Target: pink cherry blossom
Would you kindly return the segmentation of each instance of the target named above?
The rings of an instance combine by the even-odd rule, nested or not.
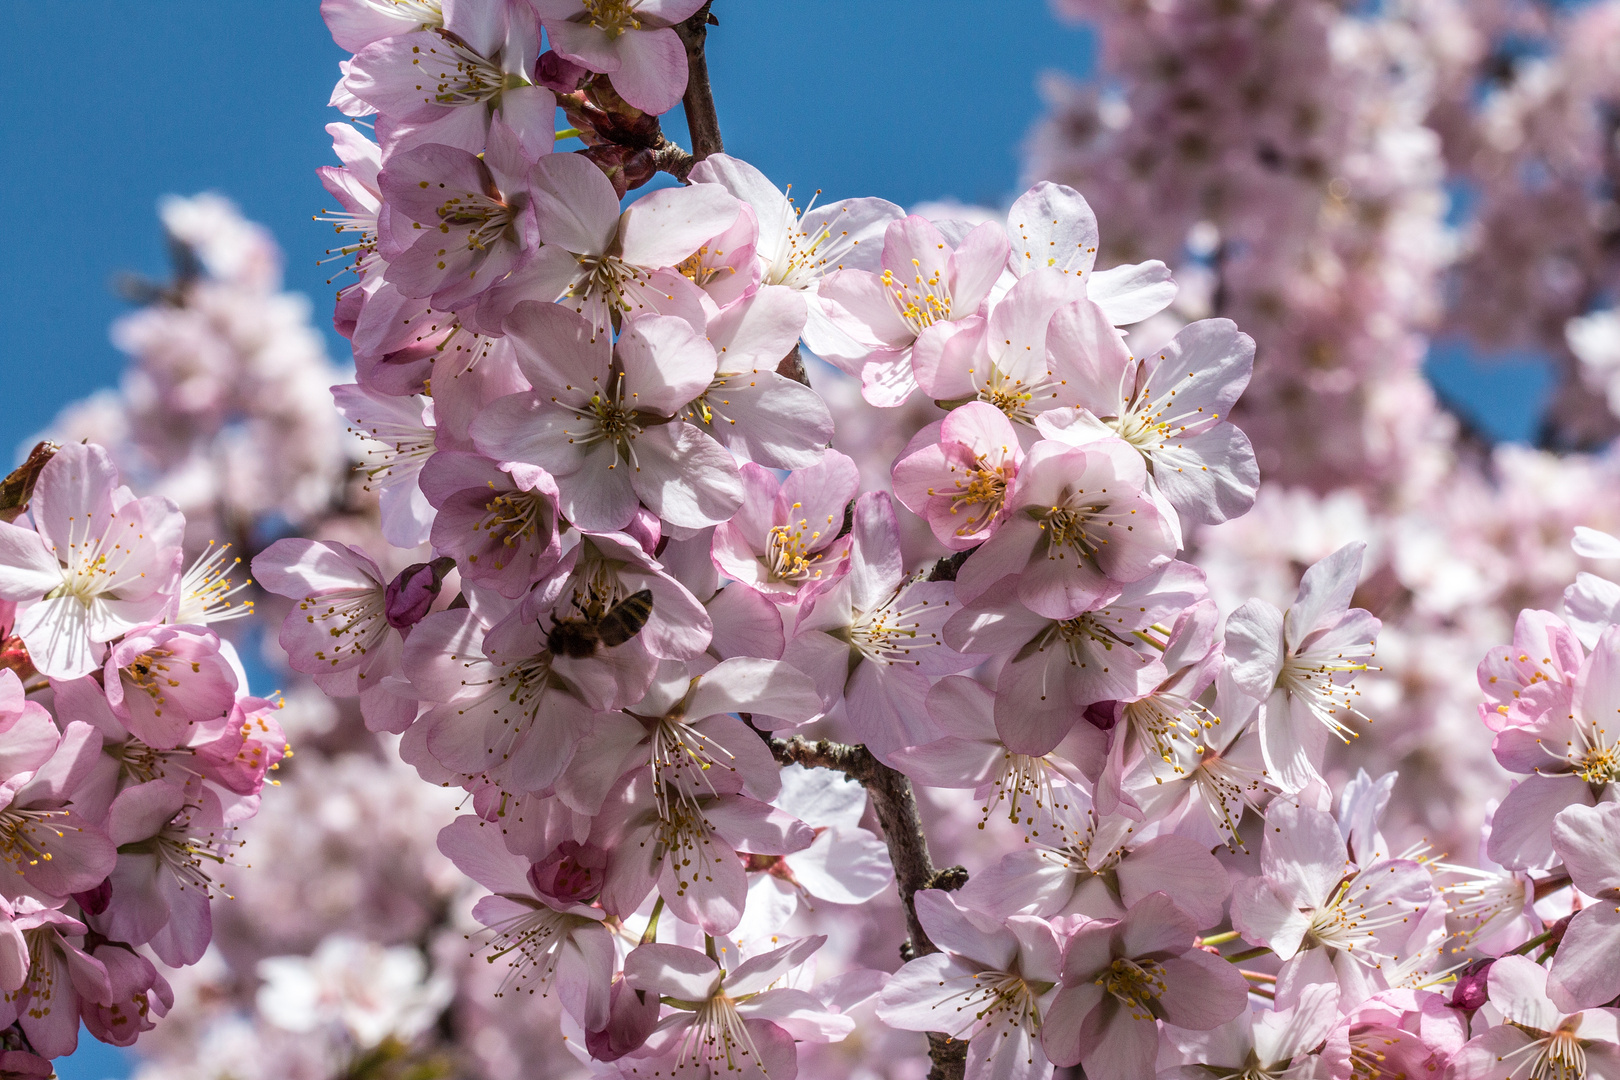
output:
[[[1014,274],[1022,278],[1039,269],[1053,268],[1074,279],[1090,300],[1099,305],[1113,325],[1124,326],[1154,316],[1174,299],[1177,290],[1167,267],[1157,260],[1119,266],[1103,271],[1093,270],[1100,236],[1096,218],[1086,199],[1072,187],[1041,180],[1012,203],[1007,216],[1007,230],[1014,243],[1009,265]]]
[[[1336,986],[1318,983],[1305,988],[1296,1006],[1268,1011],[1245,1011],[1226,1023],[1210,1029],[1197,1031],[1168,1027],[1163,1031],[1169,1055],[1180,1063],[1171,1068],[1161,1068],[1159,1074],[1167,1080],[1201,1080],[1213,1069],[1239,1074],[1248,1069],[1265,1076],[1297,1075],[1311,1068],[1313,1052],[1326,1040],[1338,1018]]]
[[[580,659],[554,657],[546,648],[546,632],[534,618],[522,618],[516,612],[492,626],[481,621],[471,609],[432,613],[415,626],[404,648],[404,667],[416,696],[431,704],[412,729],[412,734],[440,766],[456,776],[482,776],[505,792],[516,794],[548,788],[562,772],[591,723],[592,709],[579,695],[583,692],[605,706],[621,693],[619,678],[641,691],[652,668],[644,650],[618,656],[635,644],[602,650],[604,657]]]
[[[1028,846],[1003,856],[1000,862],[974,875],[960,893],[964,902],[993,915],[1027,914],[1050,918],[1075,914],[1093,918],[1122,918],[1139,899],[1162,891],[1202,930],[1220,923],[1230,888],[1226,870],[1195,840],[1167,833],[1144,839],[1130,818],[1096,813],[1081,791],[1070,791],[1063,802],[1036,810],[1039,827],[1028,829]]]
[[[996,682],[996,727],[1010,748],[1022,754],[1045,754],[1081,723],[1085,708],[1097,702],[1134,701],[1150,693],[1169,678],[1162,656],[1139,636],[1202,598],[1206,590],[1201,573],[1179,561],[1133,583],[1118,587],[1101,603],[1070,618],[1055,619],[1030,610],[1018,596],[1011,578],[955,613],[944,628],[944,640],[958,651],[989,654],[1006,660]],[[1105,747],[1094,744],[1099,769]]]
[[[800,612],[782,658],[812,677],[829,710],[839,706],[862,742],[881,760],[894,750],[931,740],[943,733],[924,708],[930,678],[972,667],[977,659],[957,653],[940,642],[939,631],[950,614],[954,590],[950,582],[929,582],[906,576],[902,570],[898,529],[888,495],[869,492],[856,501],[848,571],[816,594]]]
[[[560,510],[581,528],[606,531],[624,528],[634,517],[638,500],[659,517],[681,527],[699,528],[726,520],[741,506],[743,491],[735,458],[699,428],[675,417],[712,384],[717,364],[713,348],[682,319],[653,315],[630,321],[616,346],[594,335],[587,322],[559,305],[530,303],[520,304],[507,321],[508,333],[517,341],[519,362],[535,390],[495,401],[474,423],[473,435],[481,451],[500,462],[524,462],[547,470],[557,481]]]
[[[348,66],[341,89],[379,112],[379,136],[388,154],[424,144],[440,144],[478,153],[484,149],[492,119],[496,117],[514,132],[530,157],[551,151],[555,98],[552,92],[534,83],[540,28],[525,0],[499,0],[481,5],[447,4],[443,27],[391,34],[362,46]]]
[[[1569,1011],[1601,1005],[1620,995],[1620,973],[1611,961],[1620,945],[1620,837],[1620,803],[1609,802],[1597,807],[1573,806],[1561,812],[1553,823],[1552,842],[1576,887],[1596,901],[1576,913],[1566,929],[1547,977],[1547,995],[1561,1009]]]
[[[1050,442],[1037,445],[1020,466],[1017,483],[1006,497],[1007,517],[1000,529],[964,563],[956,578],[963,602],[971,602],[1007,575],[1017,575],[1016,595],[1031,610],[1057,620],[1072,618],[1116,596],[1123,585],[1139,581],[1169,563],[1178,546],[1172,526],[1144,490],[1147,477],[1141,456],[1121,440],[1111,439],[1073,448]]]
[[[28,973],[19,990],[0,997],[0,1022],[18,1023],[34,1050],[50,1059],[69,1054],[77,1047],[80,1012],[88,1006],[112,1006],[114,1000],[106,966],[69,938],[82,940],[87,927],[61,910],[26,900],[18,907],[15,922],[28,945]]]
[[[583,0],[530,0],[543,23],[553,50],[593,71],[607,74],[616,92],[629,104],[647,113],[662,114],[675,106],[687,86],[687,62],[685,49],[671,25],[690,17],[701,5],[701,0],[610,0],[588,3]]]
[[[608,994],[615,961],[613,938],[603,926],[601,910],[577,903],[559,905],[555,897],[537,893],[531,881],[529,861],[506,851],[497,828],[472,816],[461,816],[438,833],[438,848],[461,870],[493,894],[480,898],[473,914],[488,930],[483,946],[491,951],[490,962],[503,957],[507,967],[503,987],[548,996],[554,992],[565,1010],[590,1031],[608,1023]]]
[[[23,640],[37,669],[54,678],[78,678],[99,667],[103,643],[134,627],[156,619],[169,604],[180,578],[183,519],[171,501],[151,496],[139,499],[118,483],[118,473],[106,451],[97,445],[68,445],[59,450],[41,470],[31,506],[35,531],[0,521],[0,598],[28,605],[19,614],[15,631]]]
[[[885,230],[890,222],[905,216],[900,207],[879,198],[848,199],[815,205],[814,200],[802,210],[753,165],[726,154],[712,154],[696,165],[688,178],[694,183],[718,184],[750,208],[758,229],[752,247],[762,293],[780,289],[801,293],[809,307],[803,331],[806,346],[819,356],[845,355],[857,347],[834,324],[827,303],[818,296],[819,286],[828,274],[844,269],[879,271]]]
[[[897,766],[917,782],[944,788],[973,788],[975,799],[981,801],[984,822],[1003,808],[1009,822],[1026,826],[1039,821],[1038,829],[1046,829],[1057,807],[1086,805],[1077,770],[1059,753],[1027,754],[1014,751],[1002,740],[993,717],[996,697],[993,691],[967,676],[947,675],[931,687],[926,702],[929,714],[945,734],[933,740],[897,751],[891,755]],[[1100,744],[1092,748],[1100,757]]]
[[[781,912],[797,910],[803,898],[816,910],[823,904],[858,905],[872,900],[891,886],[895,877],[884,840],[859,825],[868,804],[865,790],[856,782],[828,771],[791,765],[780,770],[780,791],[772,803],[801,820],[815,831],[815,839],[807,849],[782,856],[750,856],[747,868],[752,876],[744,922],[738,928],[737,937],[745,939],[755,930],[769,933],[786,918]]]
[[[1193,947],[1196,926],[1162,893],[1153,893],[1135,903],[1122,919],[1089,921],[1076,929],[1064,947],[1061,987],[1043,1019],[1042,1042],[1048,1057],[1056,1064],[1080,1064],[1087,1074],[1141,1080],[1153,1076],[1158,1039],[1155,1017],[1176,1027],[1207,1031],[1231,1020],[1245,1009],[1246,983],[1234,965]]]
[[[682,316],[701,329],[704,319],[703,292],[674,268],[733,225],[740,211],[740,203],[716,185],[703,184],[657,191],[640,198],[622,211],[611,183],[591,161],[574,154],[553,154],[541,160],[531,171],[538,221],[538,240],[543,244],[512,289],[490,299],[478,317],[485,325],[497,325],[520,300],[535,297],[557,299],[584,317],[597,335],[626,318],[651,313]]]
[[[786,289],[769,289],[738,299],[709,319],[706,333],[717,354],[716,372],[712,385],[687,408],[685,419],[705,430],[742,457],[768,467],[789,469],[806,468],[819,461],[835,430],[826,404],[812,388],[778,373],[776,368],[794,347],[805,324],[806,300]]]
[[[554,566],[561,555],[556,505],[557,489],[550,475],[540,468],[513,463],[503,470],[482,455],[459,451],[437,452],[422,469],[422,491],[436,510],[431,536],[435,550],[456,558],[461,579],[487,586],[515,600]]]
[[[735,854],[784,855],[809,847],[815,836],[807,825],[766,803],[737,794],[712,795],[702,791],[668,802],[660,798],[655,778],[638,772],[627,774],[595,822],[591,837],[611,850],[601,902],[605,910],[622,918],[636,911],[654,887],[676,917],[713,935],[730,933],[741,920],[748,890],[744,864]]]
[[[108,835],[119,848],[118,861],[110,876],[114,902],[105,915],[91,918],[92,924],[110,937],[135,944],[150,944],[158,957],[173,968],[198,962],[212,937],[210,901],[218,887],[212,875],[227,857],[232,841],[216,794],[205,790],[188,802],[186,792],[159,779],[125,788],[112,803],[108,816]]]
[[[1247,385],[1254,361],[1254,343],[1226,318],[1193,322],[1147,359],[1131,357],[1109,328],[1096,326],[1103,320],[1095,306],[1083,301],[1065,307],[1053,318],[1048,335],[1048,347],[1068,362],[1057,365],[1068,374],[1070,388],[1090,418],[1062,411],[1042,414],[1036,424],[1047,438],[1082,443],[1108,434],[1122,438],[1146,458],[1151,486],[1189,523],[1212,524],[1243,515],[1253,504],[1260,474],[1248,438],[1226,418]]]
[[[796,939],[746,958],[731,971],[722,970],[714,960],[694,950],[658,943],[646,943],[633,950],[624,962],[626,986],[669,1001],[674,1011],[662,1019],[641,1049],[631,1053],[625,1074],[632,1076],[677,1070],[702,1080],[718,1076],[791,1080],[797,1073],[795,1041],[819,1043],[839,1041],[853,1030],[853,1020],[833,1011],[805,990],[775,985],[787,971],[804,963],[827,939],[821,936]]]
[[[191,741],[191,728],[224,717],[234,704],[239,687],[235,669],[221,650],[221,640],[212,632],[181,627],[156,626],[134,629],[110,650],[103,674],[109,705],[134,735],[151,748],[168,749]]]
[[[466,307],[530,257],[538,241],[529,165],[515,147],[480,157],[462,148],[428,143],[396,154],[388,160],[378,180],[393,222],[379,249],[388,260],[387,278],[405,297],[430,298],[433,308],[444,311]]]
[[[839,536],[846,512],[859,492],[859,475],[853,460],[835,451],[828,451],[817,464],[794,471],[784,480],[751,462],[741,468],[746,497],[736,515],[714,530],[713,560],[721,571],[778,603],[794,603],[821,588],[846,569],[851,536]]]
[[[939,349],[959,330],[961,321],[977,314],[1006,265],[1009,247],[1005,233],[995,223],[982,224],[953,245],[928,219],[913,214],[889,223],[884,235],[880,272],[850,268],[826,275],[818,295],[828,304],[834,325],[857,346],[848,353],[828,352],[822,357],[861,378],[865,400],[882,408],[903,404],[917,386],[913,371],[913,351]]]
[[[1368,664],[1381,623],[1364,610],[1348,607],[1360,574],[1364,544],[1349,544],[1307,569],[1295,601],[1285,614],[1263,600],[1252,600],[1227,618],[1226,651],[1232,683],[1253,701],[1264,703],[1258,719],[1261,745],[1270,774],[1288,791],[1299,791],[1316,778],[1329,733],[1348,743],[1353,733],[1346,720],[1360,716],[1353,703],[1357,692],[1349,684]]]
[[[1483,1032],[1460,1048],[1452,1058],[1450,1074],[1460,1080],[1482,1080],[1506,1077],[1511,1080],[1558,1073],[1607,1080],[1620,1074],[1620,1010],[1600,1008],[1565,1014],[1547,996],[1548,971],[1525,956],[1506,956],[1493,963],[1488,980],[1490,1001],[1504,1022]]]
[[[334,38],[341,47],[351,52],[358,52],[374,41],[418,30],[443,26],[443,17],[440,4],[434,0],[393,0],[380,4],[372,0],[321,0],[321,14]]]
[[[23,691],[14,673],[0,671],[0,731],[7,735],[7,748],[0,760],[7,773],[0,781],[0,859],[9,869],[0,875],[0,897],[62,898],[95,888],[113,867],[115,848],[101,828],[73,804],[73,799],[95,765],[101,748],[100,734],[86,723],[68,722],[59,734],[39,705],[23,701]]]
[[[1055,269],[1042,269],[1017,280],[986,316],[972,315],[950,326],[956,331],[947,341],[941,332],[922,340],[913,357],[914,376],[923,390],[940,403],[957,403],[976,399],[996,407],[1014,422],[1027,426],[1045,411],[1072,405],[1077,401],[1064,368],[1050,354],[1048,336],[1054,313],[1074,295],[1074,284]],[[1117,338],[1111,327],[1103,331],[1117,347]]]
[[[1262,875],[1239,882],[1233,890],[1233,924],[1249,941],[1265,945],[1288,963],[1279,979],[1279,991],[1308,982],[1338,982],[1346,1005],[1359,1002],[1383,987],[1384,969],[1406,953],[1418,917],[1436,898],[1430,873],[1412,860],[1383,860],[1357,868],[1347,858],[1344,839],[1331,815],[1279,800],[1266,812],[1269,825],[1261,853]]]
[[[382,683],[398,667],[402,638],[386,619],[386,581],[376,563],[356,549],[330,541],[283,539],[270,546],[253,561],[254,575],[266,589],[298,602],[283,623],[279,640],[295,670],[308,672],[329,695],[358,696],[369,725],[378,730],[400,731],[417,715],[413,704],[390,693]]]
[[[991,917],[939,890],[924,890],[914,896],[919,919],[940,951],[910,961],[888,982],[879,998],[878,1017],[889,1025],[909,1030],[938,1031],[968,1042],[967,1076],[979,1080],[995,1077],[1044,1080],[1053,1073],[1042,1043],[1042,1025],[1052,1006],[1059,982],[1064,943],[1048,922],[1028,916]]]
[[[419,485],[420,470],[435,452],[435,437],[432,402],[416,397],[399,397],[375,393],[360,385],[344,385],[331,388],[339,410],[350,422],[350,432],[360,437],[366,447],[364,471],[370,483],[380,491],[383,537],[396,547],[413,548],[428,539],[435,511]]]
[[[1525,610],[1518,615],[1512,644],[1492,648],[1478,668],[1478,683],[1486,699],[1479,707],[1481,721],[1494,732],[1502,729],[1510,705],[1525,690],[1543,682],[1573,684],[1585,657],[1581,642],[1564,622],[1551,612]]]
[[[989,538],[1010,513],[1006,496],[1015,485],[1024,456],[1017,435],[1004,414],[986,402],[970,402],[952,411],[936,430],[925,429],[916,436],[893,468],[895,498],[926,520],[938,541],[952,551],[968,550]]]

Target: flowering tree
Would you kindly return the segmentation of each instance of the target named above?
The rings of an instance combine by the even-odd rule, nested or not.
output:
[[[328,468],[294,464],[253,503],[228,479],[211,490],[283,616],[278,641],[288,669],[340,705],[296,805],[265,804],[268,891],[299,881],[296,833],[321,821],[366,883],[362,917],[309,934],[308,893],[255,902],[211,940],[210,875],[286,745],[215,621],[237,612],[213,554],[182,572],[189,508],[123,487],[107,449],[47,443],[1,490],[0,596],[14,609],[0,678],[1,842],[18,881],[4,896],[8,1046],[0,1070],[45,1077],[82,1019],[96,1036],[127,1043],[174,1001],[157,967],[252,964],[258,1018],[285,1034],[333,1036],[301,1059],[191,1003],[190,1074],[439,1075],[764,1076],[1111,1077],[1620,1077],[1617,797],[1620,793],[1620,585],[1583,573],[1555,611],[1524,609],[1505,645],[1488,622],[1447,633],[1477,645],[1471,739],[1521,780],[1492,808],[1475,865],[1452,862],[1388,816],[1397,776],[1357,770],[1339,746],[1382,741],[1376,649],[1390,613],[1403,666],[1427,627],[1391,599],[1382,564],[1437,617],[1443,585],[1418,579],[1415,536],[1373,568],[1360,538],[1302,558],[1287,531],[1324,514],[1320,495],[1260,487],[1261,473],[1327,490],[1326,471],[1351,466],[1378,541],[1423,497],[1469,481],[1414,367],[1424,299],[1374,271],[1408,236],[1388,218],[1346,225],[1325,201],[1351,166],[1394,186],[1380,197],[1421,217],[1421,180],[1359,156],[1380,124],[1419,125],[1389,103],[1396,22],[1357,24],[1309,3],[1128,11],[1191,63],[1158,66],[1173,79],[1213,78],[1236,42],[1254,77],[1288,77],[1333,120],[1235,164],[1189,150],[1194,131],[1109,125],[1132,150],[1097,188],[1122,208],[1112,241],[1077,188],[1043,179],[998,214],[926,216],[869,198],[801,209],[756,168],[724,153],[703,55],[714,17],[700,0],[478,0],[449,4],[324,0],[346,60],[333,104],[376,129],[331,125],[340,166],[322,169],[355,278],[338,293],[336,324],[354,345],[355,377],[331,393],[364,449],[362,493]],[[271,411],[251,396],[185,428],[134,424],[116,452],[150,488]],[[222,263],[132,321],[165,342],[234,280]],[[1234,130],[1266,118],[1251,82],[1213,79]],[[333,414],[292,409],[309,436],[262,433],[257,443],[319,454]],[[1348,348],[1347,378],[1320,379],[1313,342]],[[1620,540],[1583,528],[1573,553],[1612,560]],[[658,118],[682,102],[692,148],[669,141]],[[1330,256],[1363,281],[1292,277]],[[134,393],[78,417],[143,415]],[[1416,422],[1395,424],[1377,395],[1405,394]],[[1181,110],[1188,98],[1143,81],[1147,103]],[[192,401],[170,378],[146,413]],[[411,848],[437,812],[436,864]],[[1203,170],[1152,167],[1160,142]],[[336,787],[355,804],[336,826],[324,797]],[[1250,318],[1278,359],[1258,368]],[[346,762],[338,747],[365,747],[372,772]],[[661,172],[680,184],[625,200]],[[1478,783],[1468,757],[1445,780]],[[1462,814],[1444,832],[1481,838]]]

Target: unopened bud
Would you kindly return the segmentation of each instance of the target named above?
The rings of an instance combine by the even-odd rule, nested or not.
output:
[[[651,556],[655,555],[660,546],[661,537],[661,526],[658,518],[644,507],[638,507],[635,515],[623,531],[638,542],[645,552]]]
[[[610,992],[610,1012],[608,1024],[604,1030],[586,1032],[586,1047],[592,1058],[598,1061],[611,1062],[641,1047],[656,1027],[660,1012],[659,996],[656,992],[634,990],[621,976],[613,982]]]
[[[1451,999],[1451,1004],[1456,1007],[1469,1010],[1476,1010],[1486,1003],[1488,996],[1488,973],[1494,962],[1494,957],[1470,962],[1459,971]]]
[[[595,896],[601,891],[607,863],[607,852],[591,844],[582,845],[575,841],[566,841],[540,862],[531,864],[527,877],[530,883],[540,894],[568,903],[582,903]]]
[[[93,888],[84,892],[71,894],[71,898],[89,915],[99,915],[106,911],[110,903],[112,892],[110,877]]]
[[[1099,730],[1108,731],[1112,730],[1118,722],[1123,708],[1123,703],[1118,701],[1103,701],[1090,704],[1084,711],[1083,715],[1085,720]]]
[[[407,567],[385,587],[385,614],[390,626],[403,630],[413,626],[426,615],[441,589],[444,577],[455,566],[454,558],[441,557],[429,563],[418,563]]]
[[[630,190],[641,186],[648,182],[657,172],[651,151],[622,145],[608,144],[588,148],[576,152],[596,163],[613,185],[616,194],[621,198]]]
[[[587,68],[563,57],[554,51],[548,50],[539,57],[536,73],[536,82],[540,85],[559,93],[567,94],[576,91],[590,74]]]

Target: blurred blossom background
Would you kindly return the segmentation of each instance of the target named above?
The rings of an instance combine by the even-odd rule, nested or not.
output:
[[[1156,348],[1188,320],[1228,315],[1259,342],[1255,379],[1234,418],[1255,442],[1265,482],[1253,513],[1190,538],[1224,611],[1255,595],[1286,604],[1303,568],[1354,538],[1370,543],[1357,603],[1384,619],[1379,672],[1359,684],[1373,731],[1335,761],[1336,775],[1401,770],[1388,830],[1471,862],[1481,822],[1506,784],[1478,730],[1475,666],[1525,606],[1554,607],[1578,569],[1614,570],[1570,553],[1574,525],[1620,531],[1620,465],[1609,448],[1620,425],[1620,0],[1534,3],[1529,0],[1008,0],[1004,3],[717,0],[708,54],[726,147],[805,199],[877,195],[923,213],[996,214],[1033,179],[1078,187],[1101,220],[1104,264],[1162,258],[1181,284],[1177,303],[1134,331],[1137,350]],[[313,2],[243,5],[173,0],[138,12],[108,3],[20,6],[14,40],[44,43],[3,116],[8,373],[0,445],[23,452],[39,434],[106,443],[135,487],[175,498],[201,543],[227,536],[244,559],[278,536],[303,534],[380,549],[376,505],[326,387],[350,379],[347,343],[331,330],[331,228],[311,219],[332,202],[313,171],[331,159],[326,102],[340,57]],[[423,782],[353,712],[287,670],[272,639],[286,609],[266,597],[256,619],[233,624],[258,694],[280,689],[296,757],[250,827],[207,960],[172,977],[179,1002],[168,1021],[128,1053],[89,1040],[58,1067],[65,1080],[366,1076],[435,1075],[532,1076],[536,1060],[572,1076],[551,1009],[493,997],[495,980],[467,955],[469,885],[432,844],[458,801]],[[808,1076],[880,1076],[881,1055],[851,1040],[805,1066]],[[897,446],[844,429],[839,444],[881,488]],[[857,393],[818,366],[816,388],[843,405]],[[960,812],[945,800],[924,809],[936,821]]]

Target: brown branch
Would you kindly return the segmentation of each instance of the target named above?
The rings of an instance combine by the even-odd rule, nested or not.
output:
[[[780,361],[776,370],[778,374],[797,382],[807,387],[811,385],[801,353],[799,345],[795,344],[792,350]]]
[[[705,42],[708,26],[717,22],[710,13],[711,0],[687,19],[676,24],[675,28],[685,47],[689,70],[687,86],[683,99],[694,162],[724,151],[705,55]]]
[[[661,136],[661,141],[650,153],[653,170],[667,172],[683,183],[687,183],[687,178],[697,159],[677,144]]]
[[[900,953],[907,960],[939,951],[918,920],[914,899],[917,890],[933,888],[952,890],[966,884],[967,872],[960,866],[936,870],[931,859],[911,783],[903,774],[879,762],[865,747],[822,740],[812,743],[799,736],[788,740],[770,738],[769,745],[778,761],[837,770],[865,786],[884,835],[906,919],[908,938]],[[966,1043],[932,1031],[928,1035],[932,1065],[928,1080],[961,1080],[965,1071]]]

